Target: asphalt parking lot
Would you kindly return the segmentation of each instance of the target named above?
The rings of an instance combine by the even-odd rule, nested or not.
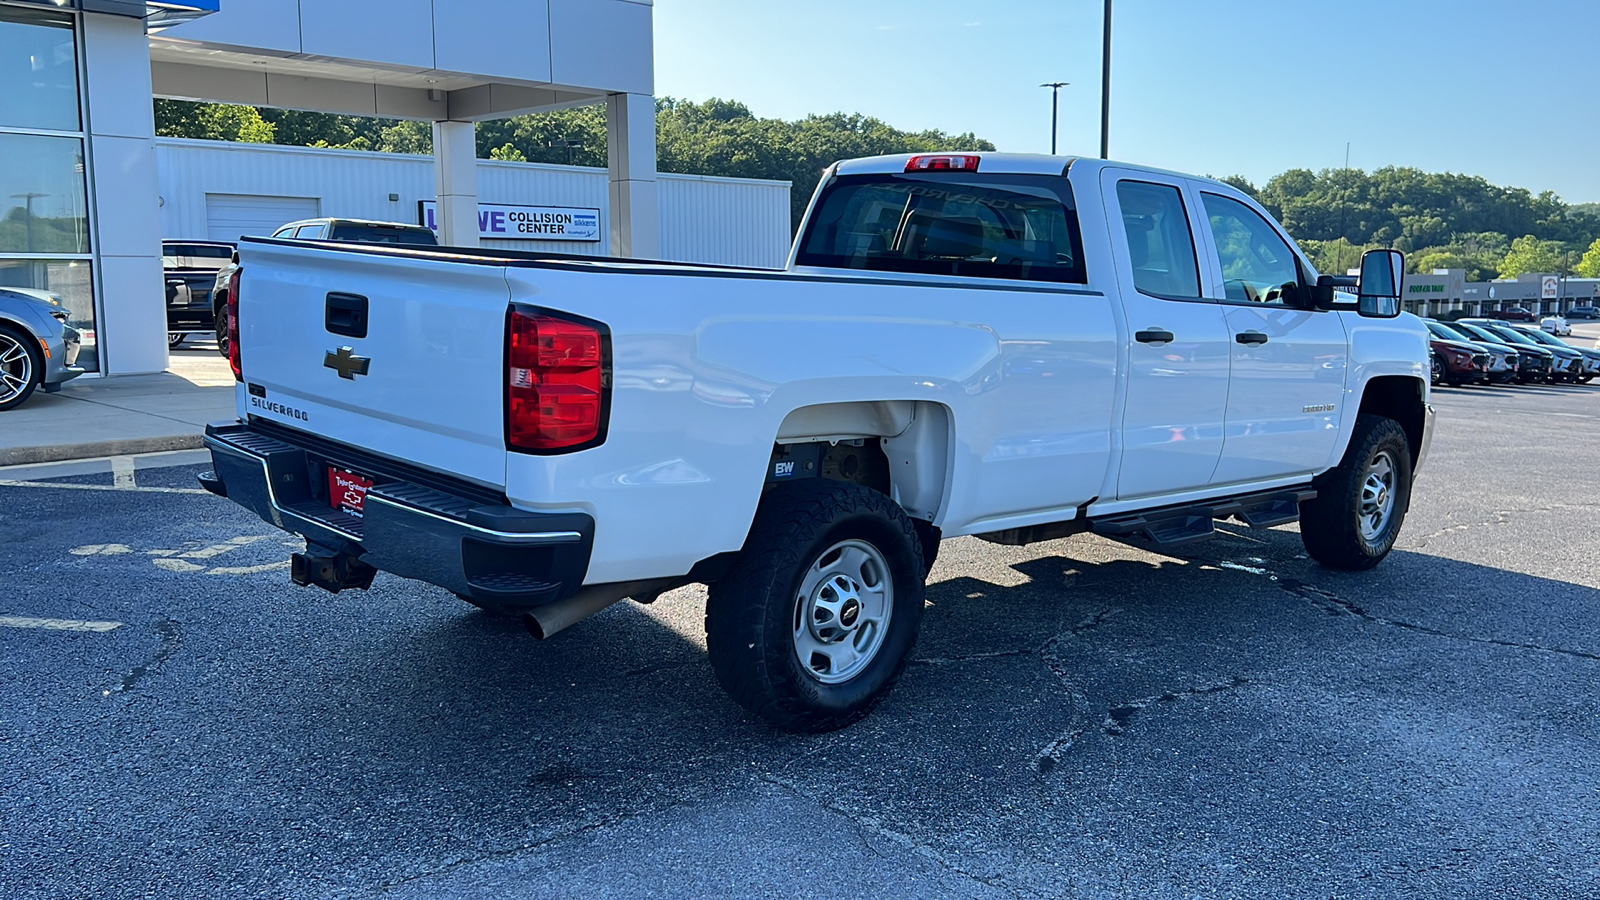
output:
[[[944,544],[915,661],[893,696],[864,724],[820,738],[775,734],[723,697],[704,658],[702,591],[684,588],[649,607],[623,604],[544,643],[433,588],[381,576],[373,592],[331,596],[287,583],[288,539],[232,505],[194,490],[194,465],[0,485],[0,742],[0,897],[773,897],[1576,897],[1600,895],[1600,502],[1600,387],[1438,389],[1439,429],[1396,552],[1373,573],[1330,573],[1306,559],[1292,526],[1258,533],[1241,527],[1172,557],[1087,536],[1016,549],[963,539]]]

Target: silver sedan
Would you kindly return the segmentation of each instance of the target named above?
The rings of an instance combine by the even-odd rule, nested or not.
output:
[[[80,334],[67,323],[68,316],[60,297],[50,292],[20,288],[0,288],[0,413],[20,406],[40,386],[48,392],[58,389],[65,382],[82,374],[84,370],[76,365],[81,343]]]

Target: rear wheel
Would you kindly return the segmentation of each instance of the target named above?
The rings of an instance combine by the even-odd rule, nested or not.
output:
[[[215,316],[215,338],[220,353],[225,357],[230,357],[229,324],[229,312],[225,303],[217,309]]]
[[[168,332],[168,341],[169,349],[174,349],[178,347],[184,342],[186,335],[183,333],[172,333]]]
[[[1301,535],[1309,555],[1327,567],[1345,570],[1365,570],[1377,565],[1391,550],[1408,509],[1412,470],[1409,441],[1401,425],[1390,418],[1368,414],[1359,416],[1349,448],[1339,466],[1316,480],[1317,497],[1301,505]]]
[[[7,328],[0,328],[0,411],[10,410],[24,403],[39,385],[43,376],[43,365],[37,342],[29,336]]]
[[[810,733],[833,731],[865,717],[884,697],[902,673],[923,613],[925,572],[921,540],[915,526],[896,503],[879,492],[858,485],[820,480],[783,485],[766,493],[745,544],[728,574],[710,588],[705,625],[711,664],[720,684],[740,705],[783,730]]]

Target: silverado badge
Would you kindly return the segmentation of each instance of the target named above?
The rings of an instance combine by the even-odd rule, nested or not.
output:
[[[340,347],[336,352],[330,351],[325,354],[324,366],[337,371],[340,377],[349,380],[354,380],[356,375],[368,375],[371,358],[355,355],[352,347]]]

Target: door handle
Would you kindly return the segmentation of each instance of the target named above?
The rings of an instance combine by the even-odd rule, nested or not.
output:
[[[1158,344],[1171,342],[1175,340],[1175,335],[1169,331],[1158,329],[1149,329],[1136,332],[1135,340],[1142,343]]]
[[[1250,345],[1266,344],[1269,340],[1269,335],[1256,331],[1249,331],[1236,334],[1236,341],[1241,344]]]

